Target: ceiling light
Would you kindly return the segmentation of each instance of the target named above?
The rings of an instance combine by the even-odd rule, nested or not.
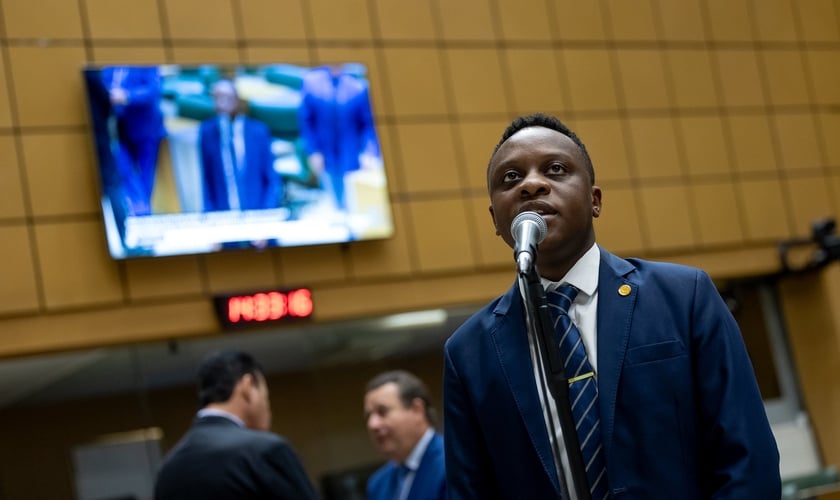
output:
[[[402,313],[383,317],[380,324],[383,329],[388,329],[431,326],[438,326],[443,324],[447,318],[447,312],[443,309],[435,309],[430,310]]]

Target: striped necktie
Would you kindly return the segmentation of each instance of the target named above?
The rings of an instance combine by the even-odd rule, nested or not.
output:
[[[392,494],[392,500],[401,500],[407,497],[407,492],[404,492],[406,485],[407,477],[411,470],[409,467],[404,464],[400,464],[395,468],[394,475],[394,486]]]
[[[573,285],[565,284],[547,294],[547,299],[555,314],[554,329],[566,376],[569,382],[569,396],[589,485],[593,500],[602,500],[609,497],[601,432],[597,383],[596,377],[587,357],[586,350],[579,331],[568,315],[569,308],[579,291]]]
[[[235,121],[227,118],[223,118],[220,125],[222,166],[224,170],[228,200],[229,210],[239,210],[241,207],[241,201],[239,197],[238,172],[235,149]]]

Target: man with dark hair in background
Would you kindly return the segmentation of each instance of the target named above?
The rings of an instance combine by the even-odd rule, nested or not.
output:
[[[370,477],[367,487],[367,500],[441,500],[445,498],[445,473],[442,436],[435,431],[436,417],[427,389],[421,380],[407,371],[398,370],[381,373],[369,381],[364,401],[364,409],[368,431],[375,447],[389,460]]]
[[[602,214],[602,191],[596,184],[591,160],[581,140],[556,118],[538,114],[518,118],[507,128],[491,156],[487,171],[490,213],[497,234],[513,249],[512,221],[524,212],[532,212],[546,224],[546,236],[539,245],[535,261],[552,321],[552,340],[546,344],[562,361],[573,416],[588,488],[593,499],[768,499],[781,497],[779,455],[740,330],[707,273],[690,267],[614,256],[595,243],[594,219]],[[451,499],[563,499],[564,485],[572,484],[560,418],[546,387],[550,380],[541,364],[540,343],[530,337],[518,282],[468,320],[446,341],[444,381],[445,440],[448,493]]]
[[[210,499],[247,499],[251,498],[296,500],[319,498],[294,450],[284,438],[268,432],[271,422],[268,387],[261,367],[249,354],[238,351],[222,351],[211,355],[204,361],[199,370],[199,399],[200,409],[189,431],[167,455],[158,474],[155,490],[156,500]]]

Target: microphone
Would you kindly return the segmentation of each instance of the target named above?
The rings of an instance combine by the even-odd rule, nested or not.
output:
[[[527,273],[531,271],[536,260],[537,250],[537,246],[545,239],[547,232],[547,225],[545,221],[538,213],[531,211],[527,211],[521,213],[514,218],[511,224],[511,232],[515,241],[514,256],[519,273]]]

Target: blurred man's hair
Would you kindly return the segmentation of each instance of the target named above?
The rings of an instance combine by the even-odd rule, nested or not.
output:
[[[205,358],[200,367],[198,373],[199,392],[198,390],[199,407],[203,408],[212,403],[225,402],[230,399],[235,386],[244,375],[250,374],[254,377],[255,383],[259,384],[263,369],[259,364],[250,354],[236,350],[223,350],[211,354]]]
[[[404,407],[409,407],[416,398],[421,399],[424,403],[426,419],[430,426],[435,427],[437,423],[437,417],[436,412],[431,402],[428,391],[424,383],[420,379],[410,372],[403,370],[395,370],[382,373],[376,376],[369,381],[365,392],[369,392],[382,386],[389,383],[396,383],[398,390],[398,395],[401,402]]]

